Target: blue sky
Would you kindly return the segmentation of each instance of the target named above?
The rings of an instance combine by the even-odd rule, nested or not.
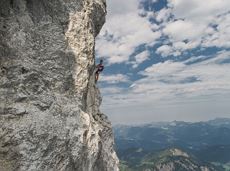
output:
[[[103,96],[102,111],[108,115],[110,119],[114,124],[121,123],[141,123],[159,121],[170,121],[174,120],[195,121],[207,120],[219,117],[230,117],[230,0],[211,0],[207,1],[191,0],[107,0],[108,11],[107,20],[96,41],[96,53],[97,59],[103,58],[105,61],[105,69],[102,74],[98,83]]]

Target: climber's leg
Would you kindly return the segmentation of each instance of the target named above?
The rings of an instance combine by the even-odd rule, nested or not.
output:
[[[97,82],[99,77],[99,72],[96,72],[95,75],[95,82]]]

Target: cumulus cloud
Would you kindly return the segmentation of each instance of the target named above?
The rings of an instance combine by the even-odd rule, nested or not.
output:
[[[230,1],[226,0],[211,0],[207,2],[205,1],[193,0],[189,1],[177,0],[168,0],[168,8],[164,8],[157,14],[156,19],[157,21],[161,21],[162,31],[164,36],[168,37],[169,44],[163,46],[158,49],[157,53],[163,56],[168,56],[170,55],[177,56],[181,55],[184,51],[192,49],[199,47],[211,47],[230,48],[230,38],[229,34],[230,27],[229,23],[230,19],[229,8],[230,10]]]
[[[127,14],[131,12],[136,11],[139,5],[139,0],[125,0],[127,1],[119,0],[108,0],[107,3],[107,11],[108,15],[107,13],[108,18],[112,17],[116,15],[120,15]]]
[[[156,79],[156,75],[158,78],[158,76],[162,78],[162,77],[169,76],[173,73],[178,72],[179,72],[185,68],[186,67],[183,63],[170,61],[166,61],[166,62],[154,64],[151,66],[145,69],[144,71],[140,72],[140,74],[151,77],[154,76]]]
[[[230,52],[226,50],[230,47],[230,0],[211,0],[207,1],[193,0],[188,1],[182,0],[167,0],[167,5],[158,11],[151,11],[153,7],[140,9],[140,3],[152,4],[157,0],[109,0],[107,21],[97,39],[96,46],[96,52],[98,56],[105,58],[109,65],[116,64],[130,64],[135,69],[130,78],[126,74],[102,75],[101,77],[102,85],[110,85],[102,88],[102,92],[104,95],[103,107],[107,109],[112,107],[114,112],[114,105],[119,114],[119,108],[125,108],[127,113],[132,109],[138,116],[138,109],[142,108],[142,114],[148,108],[151,115],[154,104],[162,103],[178,103],[177,107],[182,103],[187,105],[195,101],[210,101],[203,103],[206,109],[209,104],[216,104],[211,99],[224,97],[223,103],[230,99]],[[158,55],[156,59],[150,55],[150,48]],[[142,71],[138,70],[147,65]],[[161,105],[164,107],[169,107],[169,105]],[[123,86],[133,84],[129,87]],[[159,60],[159,57],[166,57]],[[186,61],[180,61],[181,58]],[[134,76],[138,73],[138,77]],[[207,111],[203,108],[202,111]],[[132,82],[135,78],[136,81]],[[191,113],[195,110],[191,110]]]
[[[121,74],[107,75],[102,74],[100,80],[101,82],[105,82],[109,84],[111,84],[124,83],[129,82],[129,80],[128,76]]]
[[[197,41],[191,41],[187,43],[186,43],[182,41],[175,41],[172,45],[168,46],[170,45],[163,45],[158,48],[157,47],[156,53],[161,54],[162,57],[166,57],[170,55],[177,56],[181,55],[183,51],[190,50],[196,48],[199,44],[201,42]]]
[[[188,1],[180,0],[168,0],[168,6],[172,8],[173,13],[176,18],[182,18],[187,19],[194,22],[199,23],[208,23],[214,19],[217,15],[222,14],[229,11],[230,3],[230,1],[226,0],[209,0],[207,4],[207,1],[193,0]]]
[[[131,62],[133,64],[133,68],[137,68],[139,65],[140,64],[149,59],[150,55],[150,52],[147,50],[144,51],[138,54],[134,57],[135,59],[135,61]]]
[[[145,11],[139,8],[143,0],[129,0],[125,1],[119,0],[110,0],[108,3],[108,15],[106,23],[97,39],[96,49],[97,55],[106,58],[109,64],[128,62],[137,47],[143,44],[153,46],[162,35],[167,39],[166,43],[157,49],[157,53],[164,57],[169,55],[178,56],[189,50],[199,47],[209,47],[230,48],[230,15],[229,11],[230,7],[230,0],[211,0],[207,2],[198,0],[182,1],[184,0],[168,0],[167,6],[158,11]],[[148,21],[153,18],[161,24],[151,23]],[[154,0],[152,1],[148,1],[149,4],[157,2]],[[137,63],[134,67],[138,67]]]
[[[186,98],[205,95],[222,94],[228,93],[230,90],[230,75],[227,73],[230,73],[230,63],[228,62],[230,59],[230,52],[226,51],[222,51],[216,55],[205,60],[204,61],[188,65],[187,63],[195,60],[195,58],[202,58],[200,57],[194,57],[183,62],[178,62],[168,61],[160,63],[154,64],[143,71],[139,73],[145,77],[136,81],[131,85],[129,90],[124,94],[116,94],[115,99],[111,98],[111,96],[109,100],[111,104],[119,99],[119,106],[129,105],[144,104],[152,103],[156,102],[160,100],[174,100],[181,97]]]
[[[175,41],[183,41],[189,39],[189,40],[193,40],[199,38],[201,38],[203,33],[205,29],[205,26],[201,25],[197,25],[194,23],[189,21],[183,20],[178,20],[167,24],[167,25],[163,30],[164,34],[168,35],[171,38]]]
[[[123,90],[123,89],[119,87],[114,86],[112,87],[106,87],[102,89],[102,93],[107,95],[110,94],[108,95],[114,94],[118,94],[122,92]]]
[[[161,9],[160,11],[156,13],[156,17],[155,17],[158,22],[166,21],[165,22],[169,19],[169,18],[171,15],[171,9],[165,8]]]
[[[164,57],[169,55],[173,53],[174,53],[173,48],[171,46],[167,45],[163,45],[159,47],[156,52],[159,54],[160,54]]]
[[[120,63],[129,61],[130,57],[135,51],[136,48],[141,45],[153,45],[154,43],[162,34],[158,31],[153,31],[152,24],[149,22],[147,17],[141,17],[139,14],[140,9],[138,9],[138,5],[140,1],[136,0],[129,0],[125,1],[117,0],[111,0],[108,5],[108,9],[109,13],[106,23],[97,39],[96,49],[97,55],[106,58],[109,64]],[[117,5],[120,8],[113,8]]]
[[[228,48],[230,47],[230,13],[229,13],[218,17],[215,22],[214,24],[216,24],[216,28],[215,29],[211,28],[208,29],[207,32],[209,36],[208,36],[203,40],[202,45],[205,47],[211,47]]]

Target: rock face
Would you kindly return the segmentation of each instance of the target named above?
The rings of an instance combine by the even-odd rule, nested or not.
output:
[[[105,21],[106,7],[104,0],[1,0],[0,3],[0,171],[118,171],[118,159],[113,149],[113,135],[110,123],[104,114],[99,111],[101,100],[100,92],[95,84],[93,72],[95,64],[94,57],[94,51],[95,39]]]

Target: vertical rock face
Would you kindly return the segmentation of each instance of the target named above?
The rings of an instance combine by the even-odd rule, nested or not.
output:
[[[118,171],[118,160],[113,148],[113,136],[110,122],[107,119],[99,110],[101,99],[100,93],[95,84],[93,72],[94,68],[94,53],[95,37],[99,32],[105,20],[106,7],[104,0],[1,0],[0,3],[0,171],[7,171]]]

